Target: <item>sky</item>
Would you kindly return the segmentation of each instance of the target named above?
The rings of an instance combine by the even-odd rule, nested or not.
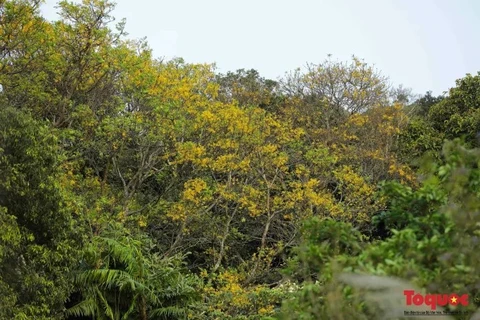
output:
[[[181,57],[191,63],[215,63],[219,72],[234,71],[241,68],[258,70],[264,78],[275,79],[307,63],[321,63],[330,53],[333,59],[347,61],[354,55],[373,65],[394,84],[412,88],[414,93],[421,94],[431,90],[437,96],[455,85],[455,80],[464,77],[467,73],[476,74],[480,69],[480,43],[478,36],[480,29],[480,1],[476,0],[266,0],[118,0],[113,16],[119,21],[123,18],[127,19],[126,30],[131,38],[146,38],[155,56],[164,58]],[[52,20],[56,19],[56,0],[47,0],[41,10],[46,18]]]

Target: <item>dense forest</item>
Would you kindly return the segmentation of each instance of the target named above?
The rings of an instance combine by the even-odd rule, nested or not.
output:
[[[392,86],[387,77],[360,58],[340,62],[331,58],[289,72],[277,80],[265,79],[255,70],[218,73],[214,64],[191,64],[181,59],[157,60],[145,40],[131,40],[125,32],[125,21],[115,22],[112,13],[115,5],[107,0],[85,0],[81,3],[59,2],[59,21],[48,21],[40,14],[40,0],[0,0],[0,319],[212,319],[398,319],[411,312],[442,314],[441,319],[480,319],[475,312],[480,306],[480,228],[480,75],[465,74],[445,95],[415,95],[405,88]],[[455,298],[443,303],[437,294]]]

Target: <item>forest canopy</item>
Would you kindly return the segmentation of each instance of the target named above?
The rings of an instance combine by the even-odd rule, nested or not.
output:
[[[435,309],[452,313],[452,319],[469,319],[480,306],[480,192],[480,73],[465,75],[443,96],[415,95],[403,87],[394,87],[379,70],[355,55],[349,62],[329,58],[289,72],[277,80],[266,79],[255,70],[242,69],[222,75],[213,64],[192,64],[178,58],[169,61],[155,58],[146,41],[127,37],[124,20],[115,25],[113,1],[85,0],[79,3],[59,1],[59,21],[49,21],[40,14],[41,0],[0,0],[0,255],[0,319],[8,319],[348,319],[402,318],[405,312],[430,310],[428,304],[407,305],[404,289],[424,294],[468,295],[467,303],[448,303]]]

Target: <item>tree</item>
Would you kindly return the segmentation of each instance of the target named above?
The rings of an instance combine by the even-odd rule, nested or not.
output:
[[[391,89],[390,94],[393,103],[398,103],[406,106],[410,104],[415,101],[417,95],[413,94],[413,93],[411,88],[407,88],[402,85],[399,85],[398,87]]]
[[[76,316],[90,316],[96,319],[124,320],[129,319],[182,319],[187,315],[186,306],[195,301],[199,283],[194,276],[183,273],[182,261],[179,257],[165,258],[160,257],[149,238],[144,235],[134,235],[118,227],[106,229],[102,235],[94,237],[83,262],[83,269],[77,275],[75,280],[83,299],[82,301],[68,309],[66,314]]]
[[[417,115],[425,119],[428,115],[430,108],[444,99],[444,96],[433,96],[431,91],[427,91],[426,94],[420,97],[415,101],[414,102],[412,107],[414,110],[415,115]]]
[[[463,136],[471,146],[478,146],[477,136],[480,126],[480,74],[473,76],[467,73],[467,76],[456,81],[456,87],[450,89],[449,94],[446,98],[431,107],[428,114],[428,118],[432,125],[437,131],[445,133],[446,139],[452,139]]]
[[[361,113],[372,107],[388,105],[388,88],[387,79],[380,74],[374,68],[358,58],[353,57],[351,63],[337,62],[329,59],[317,65],[308,63],[306,72],[302,74],[298,71],[290,75],[283,82],[283,91],[290,96],[294,96],[298,95],[304,101],[316,104],[321,103],[317,107],[321,113],[325,126],[329,128],[346,113],[348,114]]]
[[[35,116],[50,120],[53,125],[60,128],[72,127],[72,114],[79,105],[87,105],[99,117],[115,103],[111,97],[115,90],[115,80],[119,72],[116,68],[114,48],[123,33],[123,24],[120,22],[118,34],[113,32],[106,26],[113,20],[110,15],[114,5],[107,1],[85,0],[80,4],[74,4],[63,1],[59,3],[61,20],[52,24],[41,17],[38,9],[39,1],[5,1],[5,15],[2,20],[3,26],[0,31],[4,33],[1,37],[4,42],[0,59],[0,82],[3,88],[2,95],[12,107],[32,109]]]
[[[0,111],[0,173],[2,177],[0,184],[0,215],[2,222],[2,233],[0,245],[0,285],[8,294],[1,297],[2,305],[11,306],[0,311],[4,318],[27,317],[41,319],[49,319],[58,317],[58,313],[62,311],[63,303],[72,289],[72,280],[69,273],[79,263],[76,259],[84,239],[82,235],[82,217],[74,219],[75,207],[69,207],[65,202],[65,198],[60,181],[63,174],[59,167],[60,158],[56,139],[45,124],[33,120],[29,115],[11,108],[5,108]]]
[[[235,72],[227,72],[227,74],[218,74],[215,80],[219,85],[219,99],[226,102],[231,102],[235,99],[241,106],[256,106],[272,112],[276,112],[281,98],[279,94],[279,87],[277,82],[272,80],[261,77],[257,70],[252,69],[248,70],[240,69]]]

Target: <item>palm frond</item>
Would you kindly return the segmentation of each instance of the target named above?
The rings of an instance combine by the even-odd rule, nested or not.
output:
[[[102,293],[97,287],[96,290],[96,291],[99,298],[102,303],[104,311],[104,314],[111,320],[115,320],[114,313],[112,309],[107,300]]]
[[[73,316],[78,317],[87,316],[94,317],[97,313],[97,306],[96,301],[92,298],[94,297],[89,297],[72,307],[66,310],[65,313],[66,316]]]
[[[137,306],[137,303],[139,295],[135,295],[131,302],[130,306],[127,311],[126,311],[122,317],[122,320],[128,320],[130,315],[134,312]]]
[[[155,309],[150,312],[150,318],[153,319],[176,319],[183,318],[186,314],[185,310],[181,308],[174,306],[170,306],[168,307],[164,307]]]
[[[145,285],[133,278],[132,275],[127,272],[122,270],[112,269],[96,269],[94,270],[88,270],[81,273],[77,275],[76,280],[77,284],[85,286],[94,284],[98,285],[103,288],[107,289],[118,288],[120,291],[129,289],[133,292],[144,291],[146,290]]]

